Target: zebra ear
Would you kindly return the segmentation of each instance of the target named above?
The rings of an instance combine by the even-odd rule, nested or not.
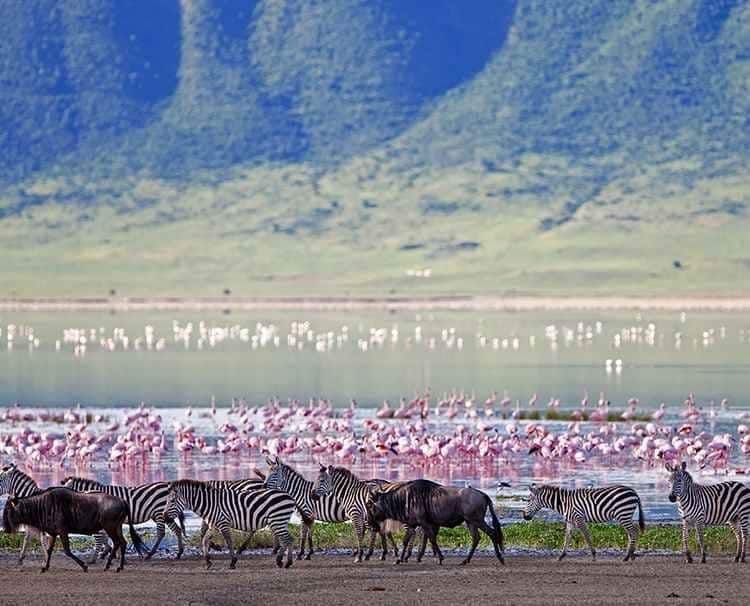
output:
[[[275,456],[275,461],[277,465],[281,465],[282,464],[280,459],[278,455]]]
[[[687,462],[685,461],[683,461],[681,467],[682,470],[685,471],[686,471],[687,466]]]
[[[319,463],[320,468],[320,472],[322,472],[326,471],[326,467],[321,463]]]
[[[268,466],[271,467],[274,465],[274,461],[273,460],[270,456],[266,456],[265,459]]]

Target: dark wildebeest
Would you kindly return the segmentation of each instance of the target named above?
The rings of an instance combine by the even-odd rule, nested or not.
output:
[[[109,569],[113,558],[120,548],[120,565],[115,571],[119,572],[124,567],[126,543],[122,533],[122,525],[127,521],[130,527],[130,535],[138,554],[142,553],[143,544],[133,526],[127,504],[118,497],[99,492],[78,493],[65,487],[54,487],[36,495],[23,498],[11,496],[6,503],[3,513],[3,528],[6,533],[15,533],[21,525],[50,535],[46,551],[46,561],[41,572],[46,572],[49,568],[51,556],[58,534],[61,538],[64,552],[86,572],[87,565],[70,551],[69,534],[79,534],[92,535],[104,530],[113,542],[113,548],[109,555],[105,568]]]
[[[414,535],[414,528],[421,526],[441,564],[444,558],[437,543],[437,533],[440,527],[455,527],[465,522],[473,539],[469,555],[460,563],[469,564],[479,542],[479,533],[480,529],[490,537],[498,560],[504,564],[502,530],[491,499],[486,494],[471,487],[463,488],[446,487],[427,480],[415,480],[404,484],[395,490],[384,492],[375,488],[368,503],[369,514],[375,522],[381,522],[387,519],[393,519],[407,526],[410,530],[406,538],[400,561],[406,561],[410,541]],[[488,524],[484,517],[488,512],[493,525]]]

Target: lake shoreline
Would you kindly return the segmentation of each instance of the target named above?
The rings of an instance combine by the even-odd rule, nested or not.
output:
[[[750,311],[750,296],[722,297],[718,296],[686,297],[602,297],[500,296],[456,296],[405,297],[164,297],[0,298],[0,311],[242,311],[263,310],[346,311],[371,310],[400,311],[489,311],[512,312],[551,311],[704,311],[743,312]]]

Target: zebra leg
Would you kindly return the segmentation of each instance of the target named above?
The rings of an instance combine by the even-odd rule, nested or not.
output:
[[[749,531],[750,529],[750,518],[745,518],[744,520],[740,520],[739,523],[741,533],[742,545],[741,553],[740,562],[744,563],[746,560],[746,551]]]
[[[97,559],[103,559],[112,551],[106,535],[102,530],[94,535],[95,545],[95,552],[92,559],[89,563],[92,564],[96,563]]]
[[[71,552],[70,548],[69,537],[67,533],[60,533],[61,540],[65,554],[76,562],[81,568],[85,572],[87,572],[88,568],[86,564]]]
[[[591,552],[592,560],[596,560],[596,552],[594,548],[591,536],[587,525],[585,521],[581,520],[577,522],[578,528],[582,534]]]
[[[400,558],[396,558],[395,564],[403,563],[407,562],[411,554],[411,544],[413,540],[414,536],[414,529],[407,527],[404,536],[402,549]]]
[[[209,555],[210,533],[206,532],[203,536],[201,543],[202,543],[203,553],[206,564],[206,569],[210,569],[212,565]]]
[[[566,520],[565,533],[564,538],[564,542],[562,551],[559,557],[558,556],[558,561],[562,561],[565,557],[567,555],[567,551],[569,547],[572,530],[573,526],[572,522]]]
[[[220,531],[224,539],[229,551],[230,557],[230,562],[229,569],[236,569],[237,557],[234,551],[230,529],[229,526],[220,528]]]
[[[683,549],[686,563],[692,563],[693,560],[689,548],[689,541],[690,527],[687,521],[683,521],[683,530],[682,534],[683,542]]]
[[[242,554],[245,550],[249,548],[252,542],[255,532],[253,531],[248,531],[247,536],[240,546],[236,552],[238,556]]]
[[[176,555],[176,559],[180,559],[183,554],[184,550],[184,545],[183,534],[181,528],[173,521],[167,522],[167,524],[172,532],[176,536],[178,544],[178,550]],[[158,546],[158,543],[155,545]]]
[[[288,521],[283,522],[278,520],[270,524],[271,529],[280,546],[276,556],[276,563],[279,568],[283,566],[284,553],[287,552],[287,559],[284,568],[289,568],[293,562],[293,540],[288,528]]]
[[[728,523],[734,534],[736,539],[736,553],[734,561],[739,562],[741,557],[743,545],[743,536],[739,521],[735,519],[729,522]]]
[[[309,529],[307,524],[303,522],[303,523],[300,527],[300,543],[299,550],[296,556],[296,560],[302,560],[304,553],[304,549],[307,536]]]
[[[363,561],[364,551],[363,542],[364,538],[365,526],[364,521],[356,512],[354,515],[350,516],[355,529],[357,541],[357,552],[354,561],[356,563],[360,563]]]
[[[622,524],[628,535],[628,548],[625,556],[623,561],[627,561],[631,559],[635,559],[635,551],[638,533],[636,528],[632,521],[628,521],[622,523]]]
[[[146,560],[150,559],[154,555],[158,548],[165,535],[165,523],[163,517],[156,517],[151,519],[156,522],[157,534],[153,545],[144,558]]]
[[[377,532],[375,527],[370,527],[370,540],[369,547],[364,559],[368,561],[374,553],[374,549],[377,536]],[[380,533],[382,541],[384,551],[381,556],[381,560],[385,560],[386,554],[385,535],[382,533]]]
[[[49,568],[51,556],[52,554],[57,537],[57,535],[50,535],[49,541],[46,547],[46,559],[45,563],[40,572],[42,573],[46,572]]]
[[[696,535],[701,555],[701,563],[706,563],[706,554],[704,538],[704,526],[702,522],[697,522],[695,526],[696,530]]]
[[[480,540],[479,531],[477,527],[472,525],[468,527],[472,540],[472,544],[469,552],[465,559],[461,563],[461,565],[466,565],[470,562],[473,555]]]
[[[26,529],[24,533],[24,536],[19,556],[18,563],[20,565],[22,565],[25,558],[26,553],[30,537],[33,533],[33,531]],[[44,548],[44,533],[39,533],[40,542],[42,543],[42,547]]]
[[[314,522],[309,526],[308,539],[308,551],[305,557],[305,560],[310,560],[312,555],[314,551],[313,542],[313,534]]]

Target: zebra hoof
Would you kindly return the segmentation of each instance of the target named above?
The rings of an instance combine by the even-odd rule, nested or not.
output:
[[[311,560],[311,555],[313,554],[309,553],[305,555],[304,559],[308,561]]]
[[[277,557],[276,562],[277,567],[281,568],[283,565],[283,558],[278,558]]]
[[[40,569],[40,574],[45,573],[46,573],[48,569],[45,567],[44,567]]]
[[[229,567],[232,570],[236,568],[237,560],[236,558],[235,558],[231,560]]]
[[[287,560],[285,565],[284,568],[287,569],[291,567],[293,563],[291,560]]]
[[[469,561],[468,559],[465,559],[460,562],[461,567],[462,566],[468,565]]]
[[[122,566],[118,566],[115,570],[116,573],[120,573],[123,569],[123,567]]]
[[[502,565],[504,566],[505,565],[505,561],[503,556],[499,556],[498,559],[501,564]]]
[[[208,570],[212,567],[212,563],[211,561],[207,561],[206,564],[206,570]]]
[[[564,553],[562,553],[557,559],[558,562],[562,561],[565,558],[566,554]]]
[[[83,566],[82,569],[83,572],[86,573],[88,572],[88,568],[87,566]]]

